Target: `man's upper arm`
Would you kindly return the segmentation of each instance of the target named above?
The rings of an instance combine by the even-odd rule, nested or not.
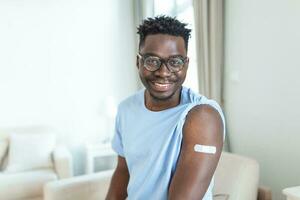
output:
[[[129,176],[130,177],[126,161],[124,157],[120,156],[118,156],[118,163],[115,171],[112,177],[108,193],[106,197],[106,200],[125,200],[127,196],[127,188],[129,180]]]
[[[221,117],[217,110],[208,105],[197,105],[188,114],[183,129],[183,141],[177,167],[169,188],[169,199],[173,200],[176,199],[198,199],[196,200],[202,199],[206,192],[219,160],[222,151],[223,141],[223,126]],[[193,151],[196,144],[216,147],[216,152],[213,154],[209,153],[197,152]]]

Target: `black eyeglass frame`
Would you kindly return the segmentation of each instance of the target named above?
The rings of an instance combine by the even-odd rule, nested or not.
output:
[[[184,67],[187,61],[188,61],[188,57],[177,56],[175,57],[170,57],[166,59],[161,58],[157,56],[149,55],[143,55],[139,53],[137,54],[139,58],[143,60],[143,67],[149,71],[153,72],[159,70],[161,68],[162,64],[166,64],[165,65],[170,72],[177,72],[181,71]],[[160,62],[160,64],[157,69],[153,70],[150,69],[146,66],[144,61],[149,57],[153,57],[158,58],[158,59]],[[176,70],[174,70],[175,68],[171,66],[170,67],[168,63],[170,59],[174,59],[175,58],[179,58],[183,63],[182,67],[180,69]]]

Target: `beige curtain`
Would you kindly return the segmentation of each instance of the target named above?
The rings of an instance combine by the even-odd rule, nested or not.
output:
[[[196,50],[198,69],[199,89],[202,94],[217,101],[222,105],[223,103],[222,95],[223,77],[223,0],[195,0],[193,1],[195,20],[196,46]]]
[[[224,103],[223,96],[224,61],[223,50],[224,37],[223,36],[223,0],[193,0],[194,13],[195,17],[196,48],[197,61],[198,69],[198,80],[200,93],[206,96],[215,100],[223,107]],[[227,130],[227,135],[224,146],[223,151],[230,151],[230,143]]]

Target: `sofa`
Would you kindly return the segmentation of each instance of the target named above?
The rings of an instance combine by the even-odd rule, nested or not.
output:
[[[0,129],[0,200],[43,200],[43,188],[46,183],[55,180],[69,178],[73,176],[73,170],[72,157],[67,148],[61,145],[57,145],[56,140],[56,133],[52,128],[41,126],[33,126],[29,127],[12,128]]]
[[[215,185],[213,192],[214,194],[214,200],[271,200],[271,192],[269,188],[265,187],[258,187],[259,175],[259,165],[255,160],[242,156],[230,153],[223,152],[221,156],[220,161],[216,170],[214,181]],[[79,176],[71,179],[55,181],[45,184],[44,191],[45,200],[104,200],[109,187],[110,179],[114,171],[113,169],[92,174]]]

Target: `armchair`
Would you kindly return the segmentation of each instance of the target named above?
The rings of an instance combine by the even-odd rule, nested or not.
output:
[[[46,156],[45,160],[49,160],[50,165],[46,167],[37,167],[27,168],[32,163],[36,164],[36,160],[41,157],[38,146],[43,146],[38,144],[40,140],[31,141],[31,144],[21,143],[22,137],[12,145],[11,134],[22,134],[26,141],[33,134],[37,134],[54,133],[49,128],[43,127],[28,127],[24,128],[19,128],[0,130],[0,200],[18,200],[22,199],[31,200],[43,200],[43,187],[45,183],[55,180],[72,177],[73,175],[72,157],[66,147],[62,146],[53,146],[52,151],[49,151],[49,158]],[[36,156],[27,154],[31,151],[32,152],[36,151],[37,152]],[[24,162],[11,163],[19,160],[26,161]],[[12,164],[13,166],[8,171],[8,165]],[[12,155],[10,151],[14,151],[12,160],[10,160]],[[43,134],[42,136],[37,138],[44,138]],[[32,145],[32,143],[36,144],[38,145]]]

